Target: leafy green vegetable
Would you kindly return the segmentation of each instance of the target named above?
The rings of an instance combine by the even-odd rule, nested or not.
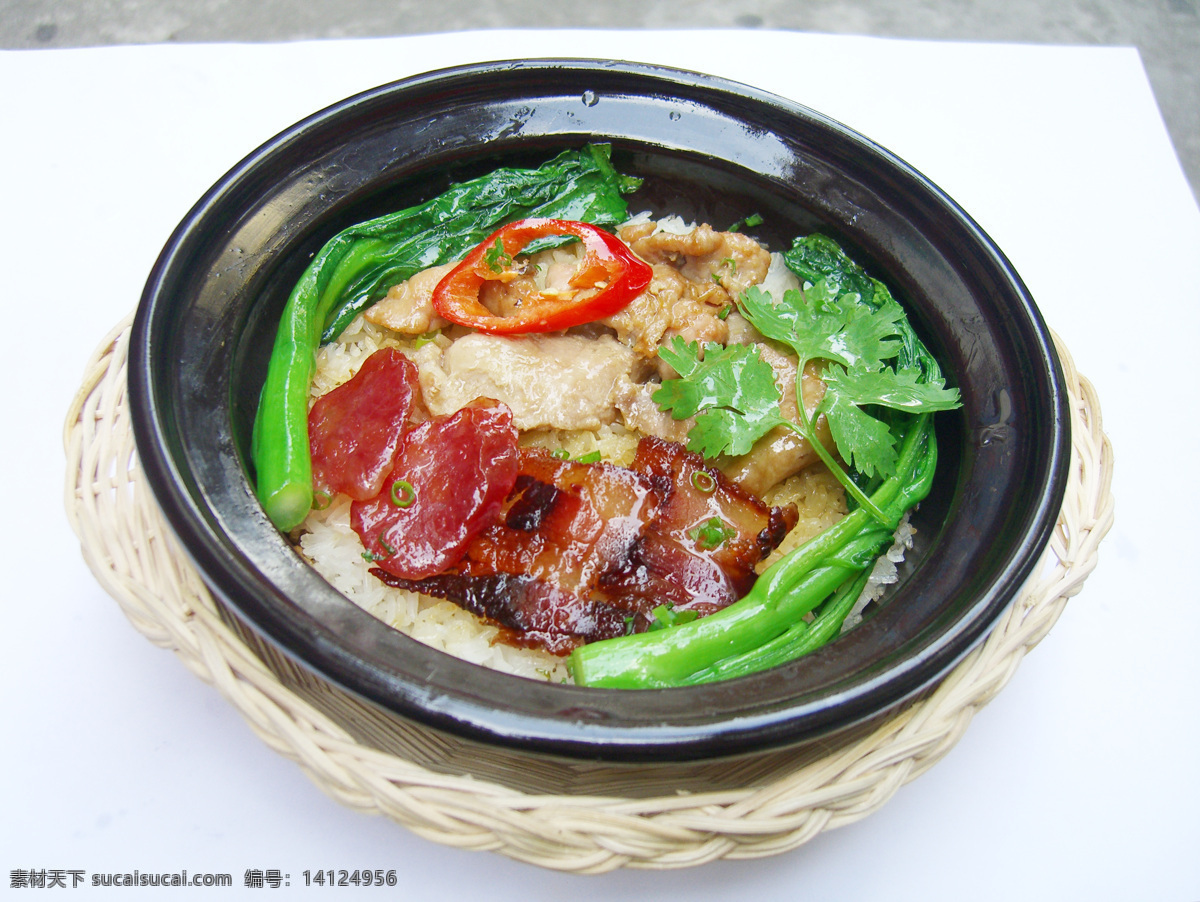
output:
[[[870,576],[870,568],[864,567],[856,574],[847,578],[829,599],[820,606],[818,615],[810,621],[801,619],[775,638],[748,652],[724,658],[709,667],[697,671],[681,682],[685,685],[695,685],[728,679],[777,666],[815,650],[829,641],[839,633],[846,618],[865,588]]]
[[[834,295],[851,294],[858,295],[865,303],[870,303],[874,290],[873,281],[861,267],[847,255],[835,241],[827,236],[817,234],[794,240],[793,248],[783,254],[788,269],[794,273],[802,283],[815,284],[825,281]]]
[[[566,151],[536,169],[499,169],[486,176],[456,185],[428,202],[353,226],[332,237],[315,256],[290,294],[280,322],[254,426],[252,452],[257,473],[257,493],[271,521],[287,532],[302,522],[313,502],[307,428],[307,402],[317,346],[336,337],[361,311],[385,294],[387,289],[426,268],[458,259],[504,223],[527,217],[551,217],[611,225],[625,220],[628,210],[622,195],[635,189],[641,181],[615,172],[606,145],[589,145],[577,151]]]

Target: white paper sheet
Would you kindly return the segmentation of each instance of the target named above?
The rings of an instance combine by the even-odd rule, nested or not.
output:
[[[1199,842],[1200,608],[1192,574],[1200,499],[1192,458],[1200,436],[1193,413],[1195,340],[1200,331],[1200,215],[1170,145],[1135,50],[948,44],[763,32],[502,32],[278,45],[165,46],[0,53],[0,162],[5,173],[0,235],[12,381],[2,468],[15,515],[3,525],[3,825],[0,829],[0,880],[21,869],[76,869],[88,874],[164,871],[231,872],[235,890],[187,890],[196,897],[278,891],[242,889],[246,869],[278,869],[291,875],[293,897],[305,869],[397,869],[399,899],[729,899],[1200,899]],[[419,71],[474,60],[542,56],[625,57],[732,77],[801,101],[866,133],[925,172],[973,215],[1009,255],[1082,370],[1097,386],[1116,453],[1117,523],[1083,592],[948,757],[867,819],[779,857],[668,873],[620,872],[591,879],[546,872],[493,855],[446,848],[331,802],[292,764],[263,745],[217,693],[135,631],[86,570],[62,513],[62,420],[91,350],[136,300],[158,250],[191,204],[240,157],[294,120],[354,92]]]

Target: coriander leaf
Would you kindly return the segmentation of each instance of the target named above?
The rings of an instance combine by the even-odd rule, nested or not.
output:
[[[886,424],[865,412],[850,398],[841,394],[835,384],[830,384],[819,408],[825,413],[828,425],[842,459],[868,478],[878,473],[885,477],[895,474],[897,456],[894,437]]]
[[[869,276],[837,243],[827,236],[817,234],[795,240],[792,248],[783,254],[785,265],[803,283],[816,284],[823,281],[837,294],[857,294],[862,302],[873,309],[879,309],[893,301],[891,293],[885,284]],[[896,358],[899,366],[919,365],[932,380],[940,377],[940,367],[916,335],[905,317],[898,323],[898,335],[902,346]]]
[[[738,455],[748,453],[756,440],[784,421],[779,412],[780,393],[775,383],[773,368],[750,346],[709,344],[688,343],[676,335],[670,347],[659,348],[659,356],[679,373],[680,378],[665,381],[652,397],[661,410],[669,411],[675,419],[697,418],[689,433],[688,448],[709,458],[724,454]]]
[[[872,369],[896,355],[901,344],[897,339],[897,323],[904,319],[903,310],[893,301],[873,312],[869,307],[860,303],[858,295],[844,294],[835,303],[837,308],[845,316],[845,326],[827,339],[835,354],[838,361],[848,366],[863,364]]]
[[[879,368],[883,361],[895,356],[900,348],[896,325],[905,314],[893,300],[877,311],[862,303],[857,295],[847,294],[835,296],[826,282],[820,281],[804,292],[788,290],[777,304],[769,294],[754,286],[744,292],[739,300],[744,315],[764,336],[785,343],[799,355],[801,367],[809,360],[818,358],[836,361],[847,366],[864,363],[871,368]]]
[[[513,265],[513,258],[505,252],[501,239],[497,238],[494,243],[484,254],[484,259],[490,270],[495,273],[499,273],[503,272],[505,268]]]
[[[738,299],[738,304],[743,314],[759,332],[768,338],[783,342],[789,343],[794,334],[797,319],[800,314],[798,300],[802,301],[797,291],[785,292],[783,300],[780,304],[776,305],[771,295],[755,285],[744,291]]]
[[[897,370],[887,369],[872,371],[856,368],[844,370],[833,366],[825,374],[826,385],[835,385],[840,396],[856,405],[875,404],[913,413],[955,409],[960,403],[958,389],[946,389],[943,381],[922,382],[923,374],[919,367],[908,367]]]
[[[877,405],[912,413],[926,413],[956,408],[959,404],[958,390],[945,388],[941,380],[924,384],[922,370],[916,366],[894,370],[890,368],[871,370],[861,366],[844,369],[839,366],[830,366],[825,373],[826,392],[817,410],[825,416],[841,457],[868,478],[876,473],[888,477],[894,472],[895,454],[889,427],[861,408],[867,405]]]

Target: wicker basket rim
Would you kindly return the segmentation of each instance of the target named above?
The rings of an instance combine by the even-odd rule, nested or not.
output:
[[[158,646],[172,649],[193,673],[216,687],[267,744],[298,763],[323,791],[348,806],[383,815],[427,838],[458,847],[492,850],[545,868],[592,873],[622,867],[673,868],[724,858],[760,857],[795,848],[823,831],[856,821],[882,806],[897,789],[934,765],[963,735],[973,715],[1005,686],[1022,659],[1048,632],[1096,565],[1098,545],[1113,523],[1112,447],[1102,428],[1098,398],[1092,385],[1078,373],[1064,343],[1055,336],[1070,396],[1073,434],[1071,473],[1063,506],[1042,565],[984,642],[926,695],[870,732],[822,756],[769,772],[755,785],[709,793],[678,793],[670,784],[647,796],[534,793],[465,773],[441,773],[365,742],[281,681],[234,629],[178,546],[154,502],[137,464],[125,402],[125,358],[129,336],[128,317],[103,340],[85,368],[85,378],[67,414],[63,439],[67,455],[66,508],[88,566],[138,630]]]

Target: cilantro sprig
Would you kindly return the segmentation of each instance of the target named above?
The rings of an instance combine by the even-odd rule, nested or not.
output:
[[[776,426],[790,424],[780,413],[780,393],[776,385],[772,367],[761,358],[756,350],[748,346],[688,343],[676,335],[671,345],[660,349],[659,356],[676,370],[680,378],[665,381],[652,397],[662,410],[669,410],[676,419],[697,418],[688,436],[688,449],[710,458],[725,454],[738,455],[748,453],[756,441]]]
[[[739,310],[763,336],[792,350],[798,358],[796,386],[798,414],[795,422],[782,415],[774,370],[752,346],[687,343],[677,337],[658,354],[678,372],[679,379],[666,380],[652,398],[677,419],[696,418],[688,438],[688,448],[709,457],[746,454],[769,431],[781,425],[804,437],[853,498],[882,524],[890,521],[817,437],[817,423],[824,416],[842,462],[867,479],[892,477],[896,471],[899,436],[893,432],[892,417],[879,416],[883,408],[915,415],[959,407],[958,390],[947,387],[936,364],[912,331],[903,310],[882,284],[867,279],[860,271],[841,278],[824,277],[800,290],[788,290],[778,299],[758,287],[749,288],[737,301]],[[812,360],[823,361],[824,396],[809,412],[801,373]],[[870,288],[869,300],[859,292]]]

